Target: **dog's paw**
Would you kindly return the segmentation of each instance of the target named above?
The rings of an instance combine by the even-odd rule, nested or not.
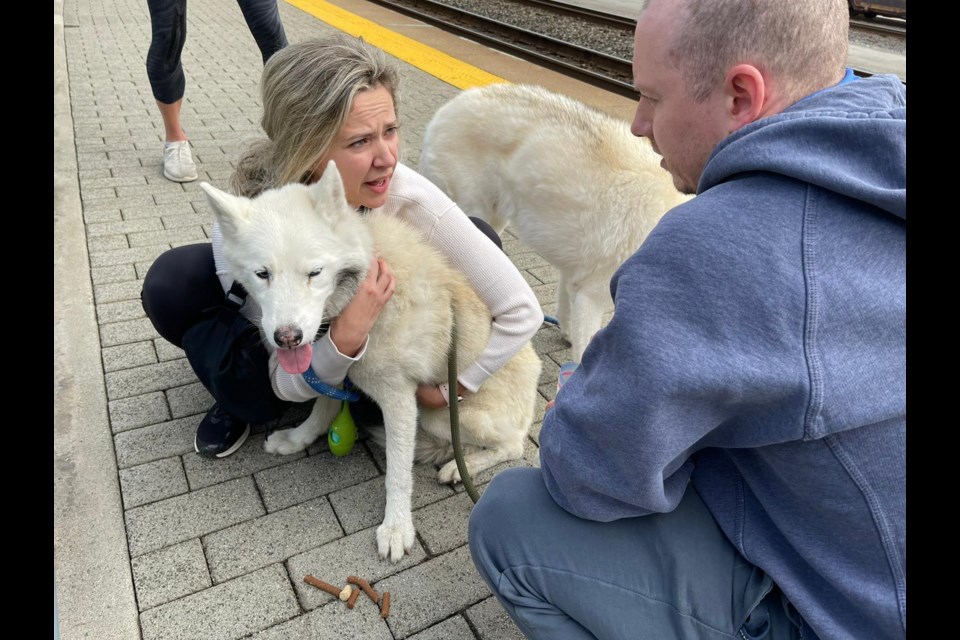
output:
[[[447,484],[454,485],[461,482],[461,475],[455,459],[448,462],[441,467],[438,472],[438,482],[442,484]],[[468,472],[470,471],[468,467]]]
[[[264,448],[268,453],[280,455],[288,455],[305,450],[313,441],[305,439],[299,429],[285,429],[283,430],[275,431],[267,437],[264,443]]]
[[[378,528],[376,534],[379,556],[382,560],[389,558],[390,562],[395,564],[403,558],[404,554],[412,550],[415,540],[415,531],[411,516],[399,521],[393,522],[384,521]]]

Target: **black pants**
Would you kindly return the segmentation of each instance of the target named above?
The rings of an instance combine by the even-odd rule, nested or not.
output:
[[[182,339],[185,332],[202,317],[205,310],[223,301],[225,295],[215,269],[212,246],[209,242],[176,247],[160,255],[153,263],[145,276],[141,294],[141,302],[147,316],[159,334],[170,343],[182,348]],[[379,408],[371,401],[362,395],[361,402],[351,405],[351,412],[357,424],[382,424],[379,414]],[[496,244],[502,249],[500,238],[488,224],[478,218],[471,218],[475,225]],[[264,384],[270,384],[268,372],[264,370]]]
[[[147,0],[151,19],[152,37],[146,61],[147,73],[155,99],[164,104],[173,104],[184,96],[185,78],[181,62],[181,53],[185,43],[187,30],[186,11],[186,0]],[[276,0],[237,0],[244,18],[261,52],[264,64],[277,51],[285,47],[288,43],[280,17]]]

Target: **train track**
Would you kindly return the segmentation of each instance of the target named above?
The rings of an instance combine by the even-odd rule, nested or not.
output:
[[[635,20],[570,5],[554,0],[369,0],[375,3],[506,51],[575,76],[611,92],[631,98],[637,97],[632,82],[631,59]],[[866,21],[851,19],[851,27],[898,34],[905,38],[905,22],[875,19]],[[595,50],[594,42],[616,42],[622,45],[617,52]],[[592,29],[601,29],[602,37],[581,34]],[[869,76],[867,72],[855,70],[856,75]],[[522,21],[515,18],[518,13],[527,16]],[[525,22],[529,28],[520,27],[516,22]]]
[[[499,0],[500,5],[509,4],[514,10],[518,8],[531,13],[538,26],[537,30],[523,28],[497,17],[497,3],[487,0],[457,4],[455,0],[370,0],[375,3],[439,26],[488,43],[512,53],[580,77],[586,81],[612,92],[629,97],[636,97],[636,92],[632,86],[631,62],[628,55],[618,55],[596,50],[585,43],[570,42],[564,34],[575,33],[587,27],[607,30],[613,34],[613,39],[628,43],[630,50],[636,21],[546,0]]]
[[[893,35],[905,39],[906,37],[906,24],[903,20],[891,19],[886,19],[879,17],[871,19],[857,19],[851,18],[850,23],[851,28],[855,28],[860,30],[873,32],[885,35]]]

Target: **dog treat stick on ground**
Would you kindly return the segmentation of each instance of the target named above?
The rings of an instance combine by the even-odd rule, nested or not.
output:
[[[306,575],[304,578],[304,582],[324,591],[338,598],[342,590],[330,584],[311,575]]]
[[[385,618],[389,615],[390,605],[390,592],[384,592],[382,600],[380,605],[381,607],[381,618]]]
[[[351,593],[348,600],[346,601],[348,609],[353,609],[355,605],[360,593],[360,589],[354,589]]]
[[[348,583],[356,585],[360,587],[375,604],[379,604],[380,597],[377,591],[375,591],[367,581],[356,576],[350,576],[346,579]]]

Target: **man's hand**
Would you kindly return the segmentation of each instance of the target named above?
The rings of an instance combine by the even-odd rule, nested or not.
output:
[[[374,258],[365,278],[361,283],[356,294],[343,310],[340,315],[331,322],[330,335],[332,342],[343,355],[354,357],[362,348],[370,331],[386,303],[392,296],[395,290],[395,280],[386,262],[381,258]]]
[[[419,385],[416,396],[419,405],[426,408],[431,408],[435,409],[448,407],[444,399],[442,394],[437,386],[433,385]],[[457,385],[457,396],[465,396],[467,391],[459,382]],[[456,398],[451,398],[452,402]]]

